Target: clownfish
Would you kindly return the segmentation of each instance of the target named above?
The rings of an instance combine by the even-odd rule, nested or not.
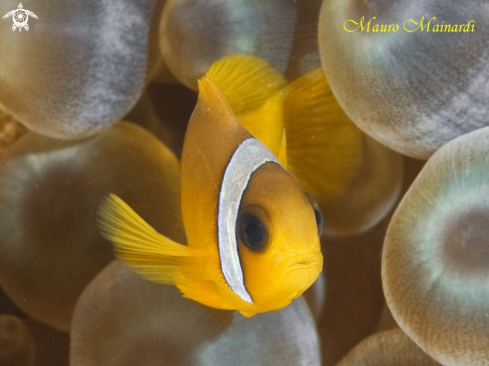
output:
[[[316,279],[322,269],[323,262],[319,240],[322,222],[320,208],[301,189],[296,181],[287,171],[286,134],[283,124],[274,114],[281,114],[281,90],[286,86],[281,77],[272,73],[268,65],[243,63],[236,59],[229,59],[198,81],[199,91],[198,101],[186,131],[181,162],[181,194],[182,214],[188,245],[179,244],[158,233],[124,202],[113,194],[106,198],[99,211],[100,224],[103,235],[115,244],[117,257],[139,274],[155,282],[175,285],[184,296],[210,307],[221,309],[237,310],[247,317],[264,312],[281,309],[303,293]],[[242,126],[243,121],[262,117],[266,119],[267,133],[260,132],[264,143]],[[237,73],[243,76],[238,81],[225,75]],[[213,80],[213,76],[221,81],[219,88]],[[253,125],[260,126],[259,119]]]

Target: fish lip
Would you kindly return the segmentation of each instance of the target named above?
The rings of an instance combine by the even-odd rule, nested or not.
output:
[[[309,261],[307,262],[300,262],[293,265],[290,268],[291,272],[292,270],[303,269],[317,266],[321,266],[323,264],[319,261]]]
[[[300,256],[299,258],[295,258],[294,264],[292,264],[289,268],[290,271],[302,269],[305,269],[313,267],[320,267],[322,268],[323,263],[322,256],[321,252],[317,251],[315,251]]]
[[[283,277],[290,275],[291,272],[295,272],[301,270],[317,267],[318,269],[318,273],[322,271],[323,263],[323,257],[321,251],[314,251],[306,253],[296,255],[291,258],[281,258],[273,263],[271,270],[274,272],[279,270]]]

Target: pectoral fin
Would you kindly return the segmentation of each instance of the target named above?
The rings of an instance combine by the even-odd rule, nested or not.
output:
[[[203,281],[202,262],[205,252],[176,243],[157,232],[150,226],[123,201],[114,194],[110,194],[104,201],[99,210],[99,219],[101,231],[103,236],[114,243],[117,257],[136,272],[145,277],[155,282],[171,284]]]

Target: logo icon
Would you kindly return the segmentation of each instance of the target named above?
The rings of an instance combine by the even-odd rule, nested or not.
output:
[[[12,30],[15,31],[18,27],[19,31],[21,31],[23,27],[27,32],[29,29],[29,27],[27,23],[28,21],[29,15],[37,19],[37,15],[30,11],[23,9],[23,7],[22,3],[19,3],[18,8],[9,12],[5,15],[3,17],[4,19],[8,17],[12,16],[13,22]]]

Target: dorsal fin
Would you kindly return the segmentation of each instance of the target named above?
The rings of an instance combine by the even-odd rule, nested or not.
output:
[[[252,56],[234,55],[223,58],[212,65],[207,74],[221,92],[236,118],[250,133],[264,144],[275,156],[280,157],[281,150],[286,148],[286,154],[282,153],[281,162],[285,160],[287,168],[296,178],[303,189],[314,195],[320,205],[345,191],[356,175],[362,159],[363,149],[361,132],[349,119],[336,101],[329,87],[321,68],[312,71],[298,78],[287,86],[284,78],[264,60]],[[284,128],[286,132],[286,144],[282,143]]]
[[[99,210],[99,219],[101,231],[103,236],[114,243],[117,257],[136,272],[149,279],[156,282],[169,284],[188,283],[204,280],[199,260],[206,254],[201,250],[195,249],[176,243],[157,232],[150,226],[122,200],[114,194],[110,194],[104,201]]]
[[[199,95],[197,104],[186,131],[181,163],[181,181],[182,211],[185,229],[189,246],[203,248],[217,242],[216,236],[217,228],[217,208],[221,184],[226,167],[233,154],[242,141],[250,137],[249,133],[240,125],[219,89],[209,78],[204,77],[198,81],[199,89]]]
[[[287,135],[287,158],[288,170],[297,179],[303,190],[313,194],[320,206],[324,203],[346,190],[358,172],[363,155],[362,133],[345,114],[337,102],[329,87],[321,67],[294,80],[284,91],[284,122]]]
[[[278,158],[280,151],[282,144],[282,140],[284,128],[283,111],[283,102],[281,94],[277,92],[272,96],[260,107],[252,112],[237,116],[238,120],[247,131],[262,143]]]
[[[252,111],[257,109],[266,101],[287,84],[282,75],[278,72],[264,60],[253,56],[237,54],[225,57],[215,62],[209,69],[206,75],[218,88],[221,92],[235,115],[238,116]]]
[[[282,75],[265,61],[257,57],[237,54],[229,56],[215,62],[207,73],[207,77],[213,81],[223,95],[237,119],[246,130],[261,142],[277,157],[281,148],[283,124],[282,107],[282,98],[279,91],[286,86],[286,82]]]

